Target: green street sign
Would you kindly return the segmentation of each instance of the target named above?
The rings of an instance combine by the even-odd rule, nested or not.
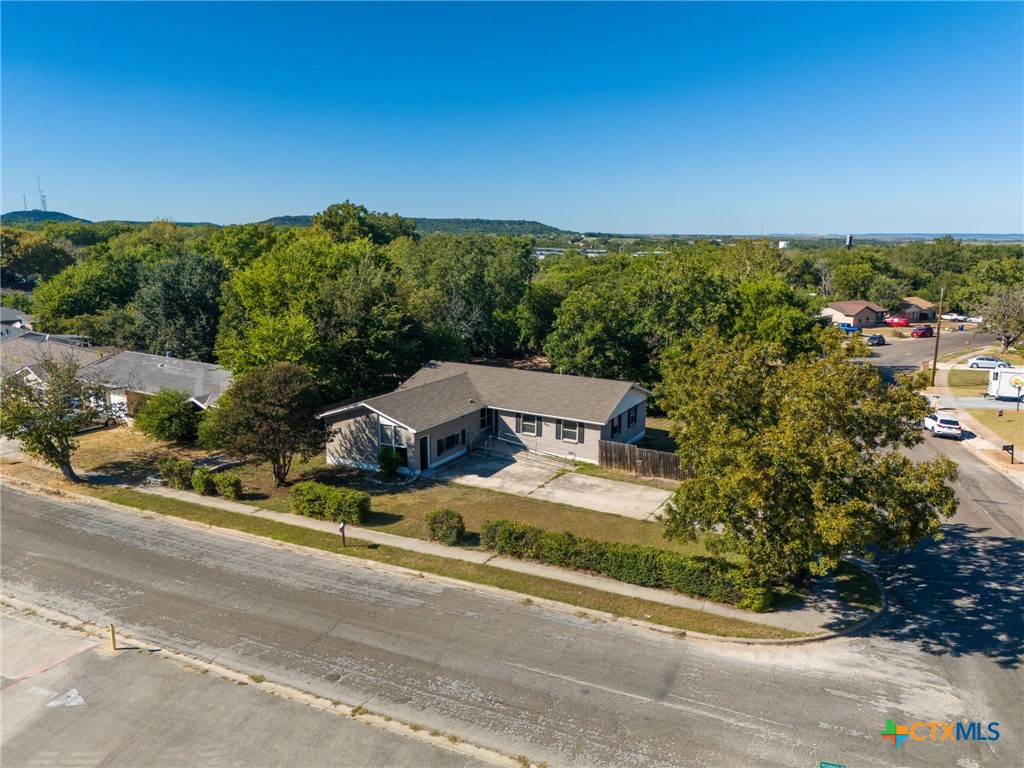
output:
[[[818,768],[846,768],[844,766],[837,764],[821,761]]]

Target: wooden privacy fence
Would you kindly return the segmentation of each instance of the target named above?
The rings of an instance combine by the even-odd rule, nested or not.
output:
[[[687,476],[674,453],[642,448],[629,444],[600,440],[599,445],[599,462],[600,466],[631,472],[640,476],[678,480],[683,480]]]

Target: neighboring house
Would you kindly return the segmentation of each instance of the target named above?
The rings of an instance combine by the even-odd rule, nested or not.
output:
[[[380,448],[392,446],[402,459],[403,471],[415,473],[438,466],[463,455],[487,439],[546,455],[571,456],[578,461],[598,463],[598,440],[632,443],[644,437],[648,390],[629,382],[519,370],[510,368],[432,361],[396,390],[383,395],[337,404],[321,413],[331,432],[327,447],[327,462],[376,470]]]
[[[834,324],[847,323],[858,327],[880,325],[884,323],[885,309],[871,302],[863,300],[855,300],[830,303],[821,312],[822,316],[828,317]]]
[[[108,390],[108,407],[122,410],[130,418],[134,417],[146,396],[155,394],[162,389],[185,391],[199,408],[205,409],[215,404],[230,383],[231,372],[218,365],[130,351],[122,351],[92,364],[81,372],[81,379],[105,385]]]
[[[111,353],[110,349],[83,347],[52,340],[35,340],[26,336],[5,340],[0,346],[0,374],[5,377],[21,372],[34,384],[48,384],[48,376],[40,364],[45,360],[50,359],[58,361],[72,360],[82,368],[92,365]]]
[[[895,314],[906,319],[911,324],[923,322],[935,321],[935,309],[933,303],[918,297],[906,297],[901,300],[900,306]]]
[[[32,329],[33,321],[32,317],[23,313],[19,310],[10,307],[0,306],[0,326],[6,327],[23,328],[30,330]]]

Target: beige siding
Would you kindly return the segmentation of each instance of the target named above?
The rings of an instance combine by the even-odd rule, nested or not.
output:
[[[481,433],[479,411],[465,416],[455,419],[433,428],[419,435],[430,435],[430,467],[438,466],[467,453],[476,438]],[[439,455],[437,451],[437,441],[451,435],[459,435],[464,428],[466,432],[466,440],[465,445],[459,444]]]
[[[330,435],[327,445],[327,464],[338,464],[368,468],[376,467],[378,462],[378,414],[360,408],[347,418],[329,424]]]
[[[615,437],[611,437],[611,420],[602,427],[601,434],[601,439],[617,442],[629,443],[634,442],[642,438],[645,432],[646,420],[647,398],[643,393],[633,390],[623,398],[612,417],[619,416],[621,419],[621,431]],[[628,427],[628,412],[633,406],[637,406],[637,423],[632,427]]]
[[[521,445],[529,450],[563,457],[570,453],[574,454],[576,459],[596,463],[598,459],[598,441],[600,437],[600,429],[597,425],[580,423],[580,427],[583,432],[583,442],[575,442],[557,439],[557,426],[555,418],[538,416],[541,427],[539,436],[516,433],[516,413],[507,411],[496,411],[496,425],[501,438],[514,444]]]

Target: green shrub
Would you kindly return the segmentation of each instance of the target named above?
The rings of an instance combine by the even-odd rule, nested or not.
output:
[[[366,492],[330,486],[315,482],[309,481],[295,484],[290,491],[290,504],[292,512],[309,517],[337,522],[343,520],[347,523],[360,524],[370,511],[370,496]]]
[[[605,542],[579,537],[567,532],[555,533],[537,527],[505,520],[484,522],[481,532],[481,544],[501,555],[533,560],[570,569],[598,573],[629,583],[649,587],[672,589],[683,594],[758,611],[770,611],[772,595],[771,589],[751,582],[740,566],[715,558],[687,556],[653,547],[614,542]]]
[[[386,477],[393,477],[396,473],[401,464],[401,459],[397,452],[390,446],[385,446],[380,448],[378,457],[378,461],[381,473]]]
[[[461,514],[449,509],[441,508],[424,514],[424,519],[428,527],[430,540],[438,541],[449,546],[455,546],[460,543],[465,533],[465,525]]]
[[[201,495],[207,496],[211,496],[215,494],[217,489],[213,473],[208,469],[204,467],[199,467],[194,470],[191,480],[192,489]]]
[[[161,459],[158,463],[161,478],[171,487],[181,490],[192,490],[192,476],[195,469],[191,462],[169,456]]]
[[[229,472],[216,473],[213,477],[217,491],[220,495],[226,498],[236,500],[240,499],[242,495],[242,485],[240,477],[237,474]]]
[[[162,389],[154,395],[145,399],[134,419],[134,426],[147,435],[158,439],[179,442],[195,442],[197,435],[197,430],[202,412],[191,400],[186,392],[168,389]]]

